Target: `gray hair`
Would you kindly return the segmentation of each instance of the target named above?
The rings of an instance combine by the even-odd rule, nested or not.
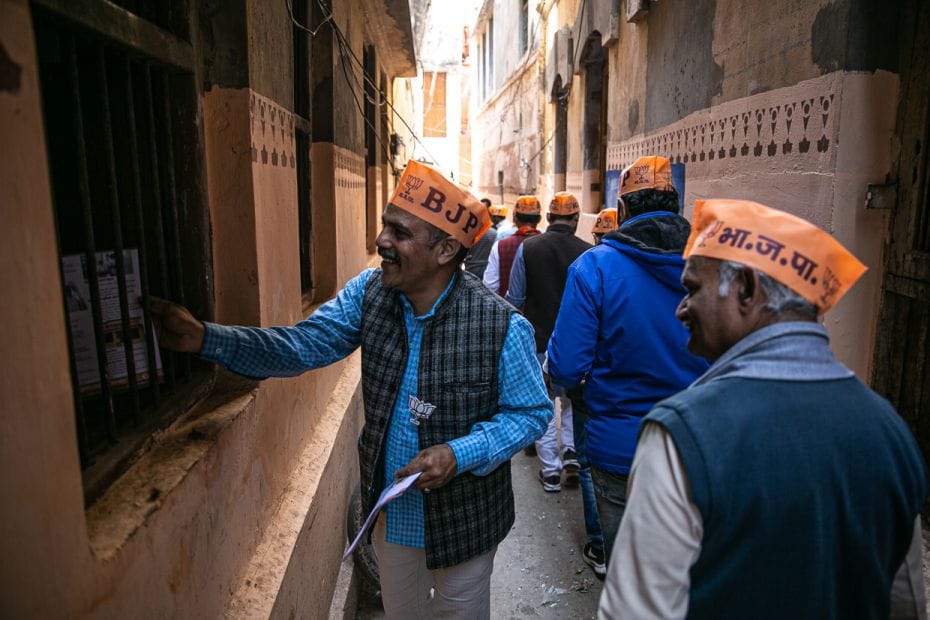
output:
[[[817,318],[817,307],[808,301],[797,293],[759,270],[753,270],[758,275],[761,287],[767,298],[764,308],[776,314],[787,312],[795,312]],[[740,270],[752,268],[743,264],[732,261],[721,261],[719,267],[719,279],[718,294],[723,297],[729,294],[731,284]]]

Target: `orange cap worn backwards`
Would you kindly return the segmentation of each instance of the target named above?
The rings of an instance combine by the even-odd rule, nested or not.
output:
[[[489,209],[490,216],[495,217],[506,217],[508,212],[507,207],[502,205],[492,205]]]
[[[515,213],[528,214],[541,214],[541,206],[538,199],[535,196],[525,195],[517,198],[514,209]]]
[[[663,191],[670,191],[674,188],[672,182],[670,160],[664,157],[652,156],[639,158],[622,172],[619,196],[646,189],[653,189]]]
[[[558,192],[553,197],[549,205],[548,212],[554,215],[561,216],[566,216],[575,214],[580,212],[580,208],[577,199],[570,192]]]
[[[422,163],[410,160],[405,168],[389,204],[406,211],[411,214],[445,232],[462,243],[464,247],[469,248],[490,228],[491,223],[487,208],[465,189],[448,180],[438,171]]]
[[[592,228],[592,233],[599,234],[605,234],[618,229],[618,213],[617,209],[612,208],[602,210],[598,215],[593,227]]]
[[[868,268],[859,261],[828,233],[801,218],[754,202],[739,200],[712,199],[696,201],[691,233],[683,254],[685,258],[695,255],[742,263],[766,274],[796,292],[818,308],[818,314],[822,315],[838,301]]]

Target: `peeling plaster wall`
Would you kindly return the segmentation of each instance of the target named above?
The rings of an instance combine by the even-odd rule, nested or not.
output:
[[[146,452],[86,511],[84,505],[56,241],[30,6],[25,0],[0,0],[0,57],[7,57],[0,85],[0,132],[19,155],[0,161],[0,181],[4,190],[0,280],[19,300],[0,311],[9,333],[0,351],[1,465],[0,539],[5,560],[0,565],[0,617],[133,617],[143,612],[154,617],[262,616],[325,617],[343,550],[345,503],[358,475],[355,442],[361,422],[360,355],[292,379],[269,380],[256,385],[220,376],[212,394],[153,438]],[[215,288],[217,321],[256,325],[289,324],[304,315],[299,279],[294,124],[291,109],[290,27],[281,8],[205,1],[197,6],[203,32],[195,36],[195,48],[205,55],[197,70],[205,85],[200,102]],[[334,287],[357,273],[367,262],[364,231],[364,165],[359,128],[348,91],[336,91],[338,115],[334,133],[353,148],[324,147],[331,163],[328,177],[315,168],[314,192],[330,178],[331,209],[313,209],[331,217],[332,246],[315,230],[316,269],[329,271]],[[364,39],[357,2],[340,18],[356,46]],[[284,31],[287,44],[273,34]]]

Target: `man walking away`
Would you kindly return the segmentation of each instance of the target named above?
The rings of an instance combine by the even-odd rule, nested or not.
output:
[[[601,211],[598,215],[592,229],[592,235],[594,239],[594,244],[599,245],[604,235],[618,229],[618,210],[615,208],[609,208]]]
[[[521,196],[517,199],[514,209],[514,223],[518,227],[516,232],[506,238],[498,240],[492,248],[483,281],[487,287],[502,297],[506,294],[509,286],[509,278],[512,265],[517,249],[525,239],[539,234],[537,227],[541,217],[541,206],[536,196]]]
[[[929,490],[923,457],[906,424],[892,407],[835,359],[820,319],[867,269],[826,232],[794,215],[743,200],[709,200],[696,203],[693,232],[684,252],[688,262],[681,279],[687,291],[676,313],[690,332],[689,349],[715,362],[690,388],[658,404],[646,417],[632,468],[628,509],[621,526],[600,605],[601,618],[753,618],[757,619],[886,618],[925,618],[920,512]]]
[[[619,208],[624,220],[617,231],[605,235],[602,243],[583,255],[570,267],[560,311],[549,345],[548,371],[553,382],[571,389],[584,381],[584,397],[590,411],[586,427],[586,451],[591,467],[607,562],[625,505],[627,480],[642,417],[659,401],[685,388],[707,368],[707,362],[687,352],[687,331],[675,320],[674,310],[683,292],[680,277],[684,264],[681,254],[691,229],[686,219],[678,215],[678,196],[671,182],[671,167],[668,158],[644,156],[622,173]]]
[[[491,215],[491,203],[489,199],[483,198],[481,202],[487,210],[492,222],[492,226],[487,231],[469,250],[464,262],[464,269],[481,279],[487,266],[489,254],[496,239],[497,230],[493,223],[494,218]]]
[[[553,329],[564,289],[568,267],[583,253],[593,246],[575,236],[580,210],[576,197],[567,192],[559,192],[552,198],[547,215],[548,226],[546,232],[535,237],[527,239],[518,247],[511,271],[509,289],[505,299],[523,312],[535,329],[536,348],[540,363],[544,362],[548,341]],[[556,420],[552,421],[547,431],[536,443],[540,465],[539,478],[545,491],[556,492],[561,491],[561,476],[564,464],[567,473],[566,486],[575,486],[578,481],[578,463],[573,439],[572,406],[563,388],[555,385],[554,396],[561,401],[561,451],[559,444]]]

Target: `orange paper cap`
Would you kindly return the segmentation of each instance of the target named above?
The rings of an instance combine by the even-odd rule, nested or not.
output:
[[[548,211],[554,215],[563,216],[572,215],[580,212],[580,208],[575,196],[568,192],[558,192],[553,197],[550,203]]]
[[[691,233],[684,251],[684,258],[696,255],[741,263],[763,272],[794,291],[816,306],[821,315],[830,309],[868,269],[829,234],[801,218],[754,202],[739,200],[712,199],[696,201]]]
[[[494,205],[489,208],[489,215],[496,217],[506,217],[508,212],[507,207],[502,205]]]
[[[621,196],[629,193],[646,189],[654,189],[662,191],[669,191],[673,189],[671,173],[671,165],[668,158],[656,156],[640,157],[622,172],[619,194]]]
[[[448,180],[438,171],[422,163],[410,160],[406,166],[389,204],[404,210],[442,230],[461,242],[463,246],[470,247],[490,228],[491,223],[487,208],[465,189]]]
[[[518,198],[515,204],[515,213],[530,214],[537,214],[541,213],[541,206],[537,198],[534,196],[525,195]]]
[[[592,233],[607,233],[618,229],[618,214],[617,209],[611,209],[613,208],[603,210],[599,213],[592,229]]]

